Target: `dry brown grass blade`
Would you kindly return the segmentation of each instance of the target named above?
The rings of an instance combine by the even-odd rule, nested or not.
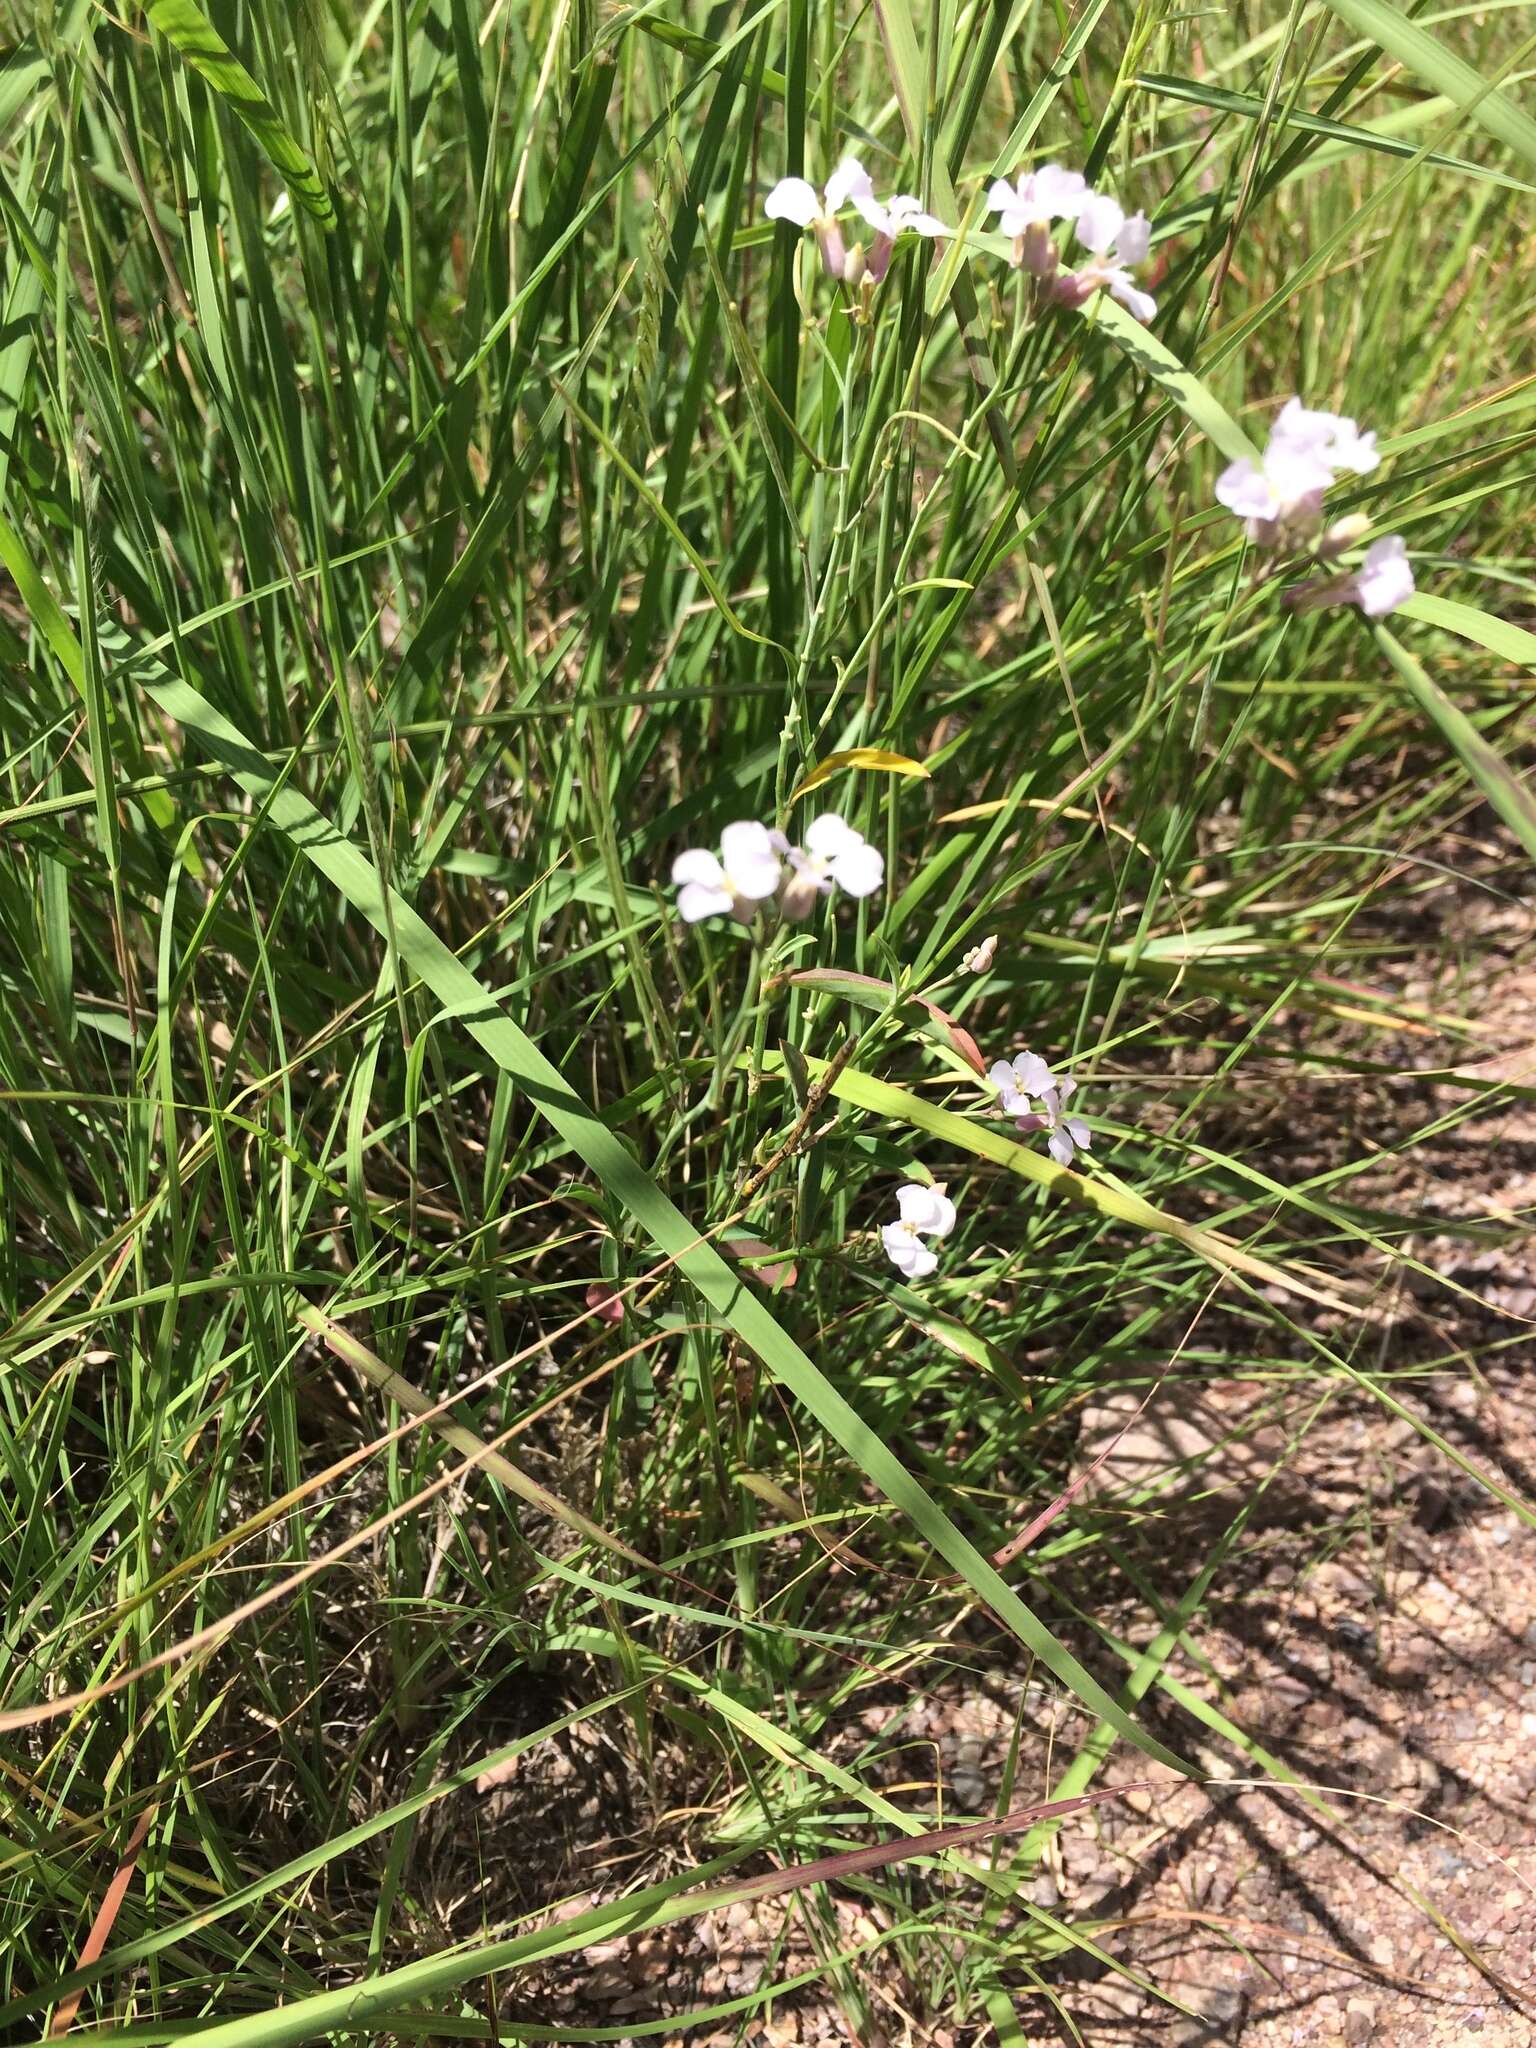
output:
[[[128,1890],[138,1859],[158,1811],[158,1806],[153,1804],[143,1811],[135,1824],[76,1962],[75,1968],[88,1969],[104,1951]],[[67,2033],[77,2014],[84,1995],[83,1985],[64,1998],[55,2013],[49,2029],[49,2037],[56,2039]]]

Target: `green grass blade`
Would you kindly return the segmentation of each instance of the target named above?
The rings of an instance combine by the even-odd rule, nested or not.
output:
[[[1328,7],[1358,33],[1370,38],[1435,91],[1446,96],[1531,165],[1536,166],[1536,122],[1501,91],[1484,81],[1474,67],[1386,0],[1327,0]]]
[[[1470,776],[1531,857],[1536,860],[1536,799],[1523,781],[1496,750],[1480,734],[1469,718],[1452,702],[1402,644],[1384,627],[1376,626],[1376,637],[1413,701],[1431,721]]]
[[[192,0],[152,0],[147,17],[184,59],[223,98],[257,142],[306,211],[326,230],[336,227],[335,209],[313,159],[292,133],[264,91]]]

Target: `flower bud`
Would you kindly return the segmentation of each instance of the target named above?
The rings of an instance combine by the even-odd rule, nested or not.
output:
[[[835,279],[841,279],[845,276],[846,260],[845,247],[841,231],[835,219],[828,217],[817,221],[816,231],[825,269],[828,275]]]
[[[1033,222],[1014,241],[1014,262],[1036,277],[1043,278],[1054,276],[1059,266],[1058,250],[1047,225],[1042,222]]]
[[[1365,514],[1354,514],[1339,520],[1329,527],[1319,543],[1318,552],[1326,558],[1332,559],[1360,541],[1369,529],[1370,521]]]
[[[1069,307],[1081,307],[1099,288],[1099,280],[1085,273],[1069,271],[1056,277],[1051,288],[1051,296],[1056,302]]]

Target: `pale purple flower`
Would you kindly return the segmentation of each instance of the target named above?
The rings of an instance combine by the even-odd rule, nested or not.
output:
[[[1363,476],[1379,465],[1375,431],[1361,434],[1355,421],[1347,416],[1303,407],[1298,397],[1291,398],[1281,410],[1270,433],[1299,448],[1307,448],[1320,456],[1334,473],[1346,471]]]
[[[876,283],[882,281],[887,273],[895,243],[903,233],[915,233],[930,238],[952,236],[955,230],[922,208],[920,200],[911,195],[897,194],[886,207],[877,199],[855,199],[855,203],[864,219],[877,229],[864,266],[864,274]]]
[[[1070,1166],[1077,1149],[1091,1149],[1091,1131],[1081,1119],[1065,1114],[1066,1103],[1076,1089],[1077,1083],[1071,1075],[1063,1075],[1054,1085],[1038,1092],[1041,1105],[1039,1125],[1050,1133],[1047,1148],[1054,1159],[1064,1167]]]
[[[1059,219],[1075,219],[1090,195],[1084,176],[1051,163],[1031,172],[1023,173],[1012,186],[1006,179],[995,179],[988,192],[988,209],[1001,214],[1000,227],[1004,235],[1017,239],[1032,225],[1050,225]]]
[[[704,849],[687,849],[675,859],[670,877],[679,890],[678,914],[689,923],[714,915],[731,915],[749,923],[753,905],[774,895],[782,882],[785,845],[782,836],[755,821],[736,821],[723,829],[718,856]]]
[[[1080,306],[1097,290],[1106,290],[1145,324],[1156,314],[1156,300],[1135,286],[1130,267],[1145,261],[1150,249],[1150,224],[1144,212],[1127,217],[1118,202],[1110,196],[1089,191],[1076,213],[1075,237],[1090,251],[1090,261],[1058,280],[1057,293],[1067,303]]]
[[[859,899],[879,890],[884,880],[884,860],[880,853],[837,814],[823,814],[814,819],[806,830],[804,847],[787,847],[787,857],[793,873],[785,889],[782,907],[786,916],[796,920],[807,915],[817,895],[829,894],[834,886]]]
[[[952,236],[956,231],[924,209],[919,199],[909,194],[896,194],[887,205],[870,193],[853,195],[853,202],[861,215],[877,234],[893,241],[903,232],[913,232],[932,238]]]
[[[997,1061],[988,1069],[987,1078],[998,1092],[1000,1112],[1015,1119],[1020,1133],[1027,1134],[1043,1129],[1049,1133],[1048,1150],[1058,1163],[1069,1166],[1076,1150],[1091,1148],[1091,1133],[1083,1120],[1066,1115],[1066,1105],[1078,1085],[1070,1074],[1057,1077],[1041,1056],[1025,1050],[1010,1061]],[[1031,1106],[1038,1101],[1038,1111]]]
[[[1390,534],[1374,542],[1366,552],[1361,567],[1353,580],[1355,600],[1368,618],[1385,616],[1415,592],[1415,580],[1402,537]]]
[[[1017,1117],[1030,1114],[1030,1098],[1042,1097],[1054,1084],[1054,1078],[1048,1064],[1037,1054],[1024,1049],[1010,1061],[997,1061],[988,1069],[987,1078],[999,1094],[999,1108],[1004,1115]]]
[[[1247,522],[1250,537],[1268,544],[1314,531],[1321,520],[1323,494],[1339,473],[1368,474],[1379,462],[1374,431],[1362,434],[1353,418],[1306,408],[1292,397],[1276,417],[1262,461],[1243,458],[1229,465],[1218,480],[1215,495],[1221,504]]]
[[[1219,502],[1235,515],[1247,521],[1251,538],[1263,538],[1283,525],[1298,527],[1315,524],[1321,512],[1323,494],[1332,480],[1332,471],[1316,451],[1272,437],[1260,463],[1244,457],[1229,464],[1218,479],[1214,492]]]
[[[956,1219],[955,1205],[947,1196],[944,1183],[929,1185],[909,1183],[898,1189],[899,1220],[883,1225],[881,1233],[883,1247],[904,1278],[924,1278],[935,1270],[938,1262],[936,1253],[920,1241],[924,1236],[940,1240],[952,1230]]]
[[[1033,172],[1021,174],[1015,185],[1002,178],[994,181],[988,191],[988,210],[1000,214],[1000,230],[1013,241],[1011,261],[1015,267],[1023,266],[1039,277],[1054,273],[1059,258],[1049,230],[1057,220],[1075,220],[1090,194],[1083,175],[1049,163]]]

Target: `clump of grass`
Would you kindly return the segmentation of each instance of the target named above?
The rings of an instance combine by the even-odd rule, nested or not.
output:
[[[1019,1908],[1021,1886],[1118,1747],[1191,1771],[1268,1759],[1188,1687],[1183,1650],[1246,1523],[1197,1539],[1131,1650],[1080,1614],[1057,1568],[1112,1554],[1105,1522],[1063,1491],[1084,1399],[1179,1353],[1219,1296],[1235,1372],[1360,1388],[1427,1426],[1379,1352],[1404,1223],[1351,1194],[1379,1145],[1277,1177],[1254,1108],[1289,1077],[1393,1060],[1404,1033],[1478,1046],[1478,1020],[1394,997],[1382,913],[1435,884],[1475,801],[1536,852],[1512,667],[1528,666],[1529,312],[1518,255],[1536,139],[1494,80],[1524,61],[1499,22],[1427,31],[1362,0],[1257,33],[1155,4],[1058,19],[1042,9],[713,10],[705,27],[652,13],[389,5],[357,21],[157,0],[142,19],[45,9],[7,59],[0,423],[3,721],[0,1553],[5,1563],[0,2021],[26,2039],[58,2018],[160,2040],[197,2022],[248,2048],[349,2030],[516,2033],[529,1972],[616,1934],[687,1922],[782,1864],[825,1991],[862,2026],[888,1950],[935,2010],[1004,2032],[1086,1933]],[[1348,607],[1288,612],[1212,488],[1291,391],[1373,426],[1388,460],[1329,500],[1408,537],[1421,592],[1385,630]],[[1049,303],[982,218],[985,185],[1053,155],[1151,215],[1158,318]],[[994,1669],[1029,1678],[990,1836],[933,1837],[952,1809],[894,1748],[848,1734],[860,1707]],[[751,817],[796,838],[831,810],[881,855],[882,886],[737,921],[676,916],[671,860]],[[958,234],[896,239],[883,278],[832,280],[761,198],[780,175],[822,177],[853,143],[884,191],[910,189]],[[473,1785],[596,1727],[625,1790],[507,1845],[475,1837]],[[1078,1070],[1093,1146],[1067,1168],[997,1118],[978,1069],[1025,1046]],[[897,1274],[878,1239],[913,1174],[955,1201],[932,1273]],[[828,1899],[854,1887],[881,1910],[881,1939],[844,1954]],[[773,1968],[731,2008],[746,2024],[781,1988]],[[871,1835],[924,1859],[843,1858]]]

